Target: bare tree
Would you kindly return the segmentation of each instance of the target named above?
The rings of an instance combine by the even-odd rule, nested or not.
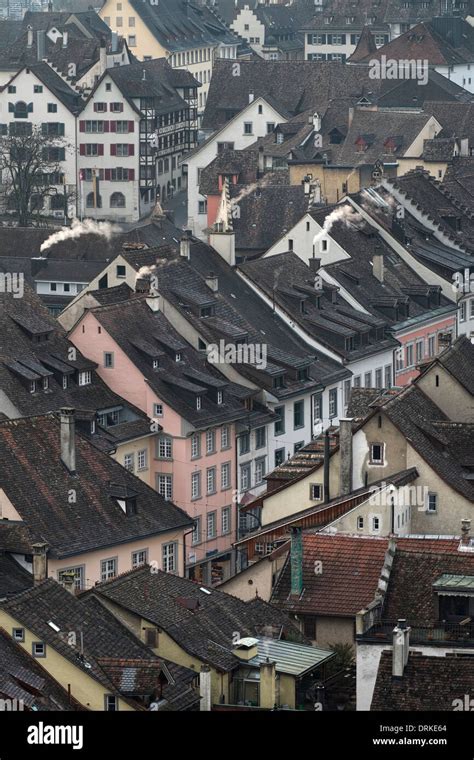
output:
[[[46,197],[56,196],[57,200],[54,207],[63,210],[66,219],[68,206],[73,196],[66,191],[64,170],[61,165],[65,159],[68,146],[61,135],[47,133],[48,125],[37,126],[27,122],[11,122],[8,134],[0,135],[0,189],[3,208],[13,213],[20,226],[28,226],[43,216],[42,212]]]

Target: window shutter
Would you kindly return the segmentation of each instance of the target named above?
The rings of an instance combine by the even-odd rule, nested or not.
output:
[[[134,123],[133,121],[129,121],[128,124],[128,129],[129,133],[133,133],[134,131]]]
[[[111,144],[110,147],[110,153],[112,156],[116,156],[116,144]]]
[[[116,132],[116,123],[115,121],[111,121],[110,124],[110,131],[112,132]]]
[[[79,123],[79,128],[80,132],[85,132],[85,121],[81,120]]]
[[[94,112],[97,112],[98,110],[98,104],[96,103],[94,103]]]
[[[333,35],[332,34],[328,34],[327,37],[327,43],[328,45],[332,44],[332,39]]]
[[[59,126],[59,134],[60,136],[64,136],[65,134],[65,125],[64,123],[60,123]]]
[[[98,154],[99,156],[103,156],[104,154],[104,145],[102,144],[98,144]]]
[[[60,161],[64,161],[65,159],[65,148],[63,147],[61,148],[59,148],[59,159]]]
[[[85,155],[85,144],[80,144],[80,155]]]
[[[130,156],[134,156],[134,144],[129,144],[128,149],[128,155]]]
[[[128,175],[129,181],[134,181],[135,177],[135,170],[133,169],[129,169],[128,171]]]
[[[106,181],[110,181],[111,177],[111,169],[105,169],[105,179]]]
[[[48,128],[47,124],[43,123],[42,122],[41,129],[42,135],[45,136],[48,134]]]
[[[110,122],[108,121],[104,121],[104,132],[106,132],[106,133],[110,131]]]

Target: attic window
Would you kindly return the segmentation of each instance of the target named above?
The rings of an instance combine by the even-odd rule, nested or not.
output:
[[[182,354],[179,352],[178,351],[175,355],[175,362],[181,362],[182,360]]]
[[[48,377],[44,377],[42,382],[43,390],[48,390],[49,388],[49,379]]]
[[[205,306],[207,307],[202,307],[200,310],[200,316],[203,317],[210,317],[214,315],[214,307],[212,306]]]
[[[201,410],[202,406],[202,398],[200,395],[196,397],[196,410]]]
[[[278,144],[282,144],[284,141],[284,137],[283,133],[279,132],[277,132],[276,135],[276,143]]]
[[[91,373],[88,369],[87,371],[82,371],[78,373],[78,382],[79,386],[83,386],[91,384]]]
[[[66,374],[65,373],[62,377],[62,386],[63,390],[66,390],[68,387],[68,378]]]
[[[159,360],[157,359],[153,359],[152,365],[153,363],[153,369],[157,369],[159,366]]]
[[[223,392],[219,390],[218,392],[217,390],[217,403],[218,405],[222,405],[223,401]]]
[[[34,380],[30,382],[30,386],[29,387],[30,393],[35,393],[36,391],[36,381]]]

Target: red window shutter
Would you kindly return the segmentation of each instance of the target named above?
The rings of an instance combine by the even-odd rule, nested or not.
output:
[[[79,123],[79,128],[80,132],[85,132],[85,121],[83,120],[82,119]]]
[[[98,154],[99,156],[103,156],[104,154],[104,145],[102,144],[98,144]]]
[[[135,173],[134,169],[129,169],[128,171],[128,175],[129,181],[134,181],[135,177]]]
[[[104,132],[106,132],[106,133],[110,131],[109,124],[110,124],[109,121],[104,121]]]
[[[94,111],[97,112],[98,110],[98,104],[96,103],[94,103]]]
[[[133,121],[129,121],[128,124],[128,129],[129,133],[133,133],[134,131],[134,123]]]
[[[111,121],[110,124],[110,131],[112,132],[116,132],[116,123],[115,121]]]
[[[85,144],[80,144],[80,155],[85,155]]]
[[[116,156],[116,144],[111,144],[110,147],[110,153],[112,156]]]
[[[111,170],[109,169],[105,169],[105,179],[106,181],[110,181],[111,177]]]
[[[128,155],[130,156],[134,156],[134,144],[129,144],[128,149]]]

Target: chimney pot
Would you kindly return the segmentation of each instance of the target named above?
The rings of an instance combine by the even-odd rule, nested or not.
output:
[[[310,269],[311,269],[312,273],[316,274],[319,270],[321,266],[321,258],[319,257],[310,257],[308,261]]]
[[[73,408],[65,407],[60,409],[60,434],[61,460],[71,474],[75,474],[76,470],[75,432],[75,411]]]
[[[190,259],[191,234],[191,230],[185,230],[181,238],[180,243],[180,255],[184,258]]]
[[[471,524],[471,520],[466,518],[461,521],[462,530],[462,534],[461,541],[463,545],[469,546],[471,538],[470,535]]]
[[[47,579],[48,571],[48,567],[47,556],[48,544],[39,542],[39,543],[32,544],[33,554],[33,572],[34,584],[36,585]]]
[[[217,276],[214,272],[210,272],[206,278],[205,280],[208,287],[214,292],[218,292],[218,278]]]

